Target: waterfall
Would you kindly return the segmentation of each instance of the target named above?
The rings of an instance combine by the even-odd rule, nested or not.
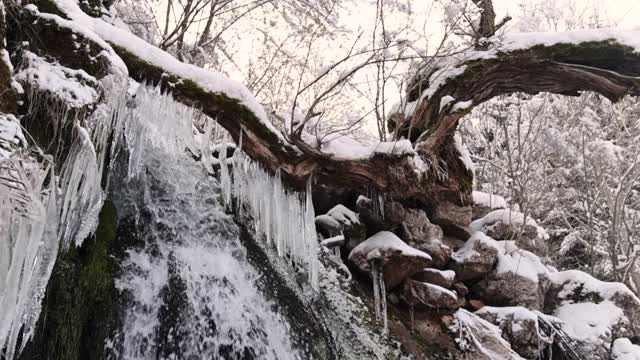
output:
[[[127,168],[112,178],[111,192],[120,223],[131,223],[131,246],[127,251],[116,286],[124,300],[122,324],[105,346],[109,358],[144,359],[155,358],[294,359],[302,358],[292,341],[289,324],[276,310],[278,305],[267,300],[258,288],[259,274],[248,262],[239,238],[239,229],[220,203],[222,195],[219,186],[204,167],[187,154],[184,148],[190,148],[195,154],[197,145],[192,139],[190,112],[167,96],[141,85],[135,97],[136,106],[127,117],[125,131],[128,155]]]

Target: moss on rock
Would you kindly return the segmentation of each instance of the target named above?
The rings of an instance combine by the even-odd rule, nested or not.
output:
[[[115,290],[114,286],[115,260],[110,256],[116,237],[116,213],[113,204],[106,202],[101,212],[99,224],[95,236],[86,239],[81,247],[71,249],[66,253],[59,256],[50,279],[41,315],[34,336],[21,356],[21,359],[96,359],[101,358],[105,341],[110,331],[113,298]]]

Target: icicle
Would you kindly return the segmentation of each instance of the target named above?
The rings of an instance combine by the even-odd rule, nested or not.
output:
[[[319,287],[318,245],[315,224],[315,215],[312,202],[311,191],[312,180],[308,180],[306,193],[302,196],[294,192],[288,192],[282,184],[279,171],[273,176],[265,171],[240,151],[236,150],[231,178],[233,182],[231,191],[238,203],[238,209],[245,207],[251,210],[255,231],[257,235],[264,238],[267,244],[273,244],[279,256],[287,258],[292,265],[296,264],[305,266],[308,272],[311,288],[317,291]]]
[[[412,305],[410,305],[410,312],[411,330],[411,334],[415,333],[414,332],[414,306]]]
[[[380,303],[381,302],[380,295],[380,291],[378,277],[378,272],[379,274],[378,268],[375,263],[375,261],[371,261],[371,272],[373,284],[374,301],[374,305],[376,318],[379,321],[381,317],[380,308],[381,308]]]
[[[382,265],[382,260],[374,258],[369,261],[373,283],[374,301],[376,320],[383,322],[383,334],[387,334],[388,330],[387,308],[386,297],[386,288],[384,282],[384,277]]]

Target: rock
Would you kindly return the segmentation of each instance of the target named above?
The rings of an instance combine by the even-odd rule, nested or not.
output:
[[[634,344],[627,338],[618,338],[613,343],[611,354],[611,360],[640,360],[640,346]]]
[[[432,262],[431,257],[427,254],[411,247],[405,243],[393,233],[386,231],[381,231],[363,242],[354,248],[349,255],[348,259],[361,270],[365,272],[371,272],[371,262],[375,260],[381,262],[382,266],[384,283],[387,289],[392,289],[417,272],[430,266]]]
[[[467,205],[463,206],[451,201],[443,200],[445,201],[436,201],[437,206],[428,215],[433,223],[439,225],[442,229],[444,234],[465,240],[472,236],[468,225],[472,222],[471,215],[471,206]]]
[[[542,310],[544,302],[545,293],[548,286],[547,268],[535,254],[518,248],[511,240],[495,242],[498,246],[498,251],[495,268],[471,288],[473,295],[488,305],[495,306],[522,306],[534,310]]]
[[[341,235],[344,236],[344,241],[348,243],[348,250],[352,249],[366,239],[366,229],[363,223],[360,223],[359,215],[340,204],[332,208],[324,215],[317,216],[315,220],[317,230],[323,235],[325,239],[334,238]]]
[[[458,298],[455,293],[442,287],[429,283],[416,281],[408,278],[403,284],[401,296],[404,301],[411,306],[422,308],[453,310],[460,307],[458,300]]]
[[[473,221],[470,226],[473,231],[481,231],[493,239],[502,240],[515,240],[519,248],[529,251],[539,256],[546,256],[548,251],[548,247],[546,243],[549,237],[545,230],[537,224],[533,218],[527,217],[525,222],[525,215],[517,211],[509,209],[499,209],[491,212],[479,219]]]
[[[451,249],[452,249],[453,252],[457,251],[463,247],[466,243],[466,241],[453,237],[445,235],[444,234],[442,242]]]
[[[460,297],[464,297],[469,293],[469,289],[461,282],[458,282],[453,285],[453,289],[457,294]]]
[[[538,315],[535,313],[523,307],[496,307],[485,306],[474,313],[482,318],[499,327],[502,332],[502,337],[510,343],[512,349],[524,358],[531,359],[537,359],[544,349],[546,343],[540,336],[541,332],[538,325]]]
[[[471,237],[463,247],[452,255],[451,260],[448,267],[456,273],[456,280],[463,281],[481,278],[491,271],[497,259],[499,248],[496,241],[479,232],[477,232]]]
[[[473,191],[472,194],[473,201],[472,216],[472,221],[483,217],[492,211],[498,209],[507,208],[507,204],[506,200],[502,196],[484,192],[478,191]]]
[[[485,305],[481,300],[475,299],[470,299],[472,300],[468,300],[468,304],[472,310],[473,309],[475,311],[480,309],[484,307]]]
[[[338,221],[326,214],[320,215],[315,218],[315,223],[317,231],[321,233],[325,238],[328,238],[340,235],[342,231],[342,225]]]
[[[431,255],[434,261],[434,267],[440,268],[446,265],[450,258],[451,254],[451,249],[442,243],[443,235],[442,229],[437,225],[431,223],[423,210],[417,209],[406,209],[404,219],[401,226],[403,233],[403,238],[410,246],[423,251]]]
[[[426,268],[421,270],[415,274],[411,277],[412,279],[420,282],[424,282],[432,284],[448,289],[452,287],[455,277],[455,272],[448,270],[443,271],[435,269],[430,268]]]
[[[562,329],[578,343],[578,353],[591,353],[594,359],[608,359],[609,347],[613,340],[622,337],[631,337],[639,331],[638,327],[640,323],[640,300],[623,284],[600,281],[583,272],[575,270],[570,270],[549,274],[550,286],[545,299],[545,312],[564,321]]]
[[[382,200],[376,201],[360,195],[356,203],[356,207],[362,221],[370,232],[389,231],[397,229],[401,225],[404,220],[406,215],[405,210],[401,203],[393,200],[389,201]]]
[[[503,339],[499,328],[478,316],[464,309],[460,309],[453,315],[453,319],[445,323],[451,332],[453,337],[457,339],[458,346],[466,355],[465,359],[482,360],[520,360],[523,358],[512,350],[509,343]]]

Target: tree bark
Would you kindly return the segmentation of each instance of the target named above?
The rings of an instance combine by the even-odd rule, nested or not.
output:
[[[172,92],[176,100],[189,106],[197,107],[224,127],[238,144],[242,138],[242,149],[271,172],[280,170],[286,182],[295,187],[302,188],[310,176],[326,187],[347,188],[366,194],[373,190],[392,198],[426,210],[432,221],[443,226],[446,232],[463,238],[468,235],[466,228],[471,219],[471,195],[473,175],[460,160],[460,154],[453,141],[453,136],[459,122],[473,107],[496,96],[517,92],[532,94],[547,92],[576,96],[581,91],[596,91],[615,102],[626,95],[640,95],[640,53],[613,40],[574,44],[539,45],[524,49],[498,52],[493,56],[478,56],[474,59],[451,62],[449,66],[462,69],[458,74],[446,80],[428,97],[421,99],[414,114],[407,117],[401,116],[394,135],[396,140],[407,136],[413,143],[416,154],[375,154],[369,159],[356,160],[340,158],[317,151],[305,151],[305,144],[292,144],[267,126],[242,102],[223,93],[209,91],[200,86],[195,78],[180,77],[159,65],[144,61],[141,56],[117,43],[111,42],[111,46],[128,67],[130,76],[139,81],[151,81]],[[72,68],[89,68],[89,73],[98,73],[107,67],[98,62],[94,64],[75,61],[75,57],[64,56],[67,47],[60,42],[46,47],[47,54],[58,58]],[[35,29],[42,32],[54,30],[71,35],[74,29],[62,29],[61,25],[43,18]],[[41,0],[40,10],[64,15],[63,11],[47,0]],[[87,39],[83,39],[90,43],[88,55],[100,54],[101,47]],[[422,161],[431,167],[426,171],[417,171],[415,161]],[[454,110],[453,104],[464,101],[472,101],[467,107]],[[448,95],[456,100],[441,108],[441,100]],[[428,89],[431,74],[425,78],[419,88]],[[421,93],[413,94],[413,100],[420,99]]]

